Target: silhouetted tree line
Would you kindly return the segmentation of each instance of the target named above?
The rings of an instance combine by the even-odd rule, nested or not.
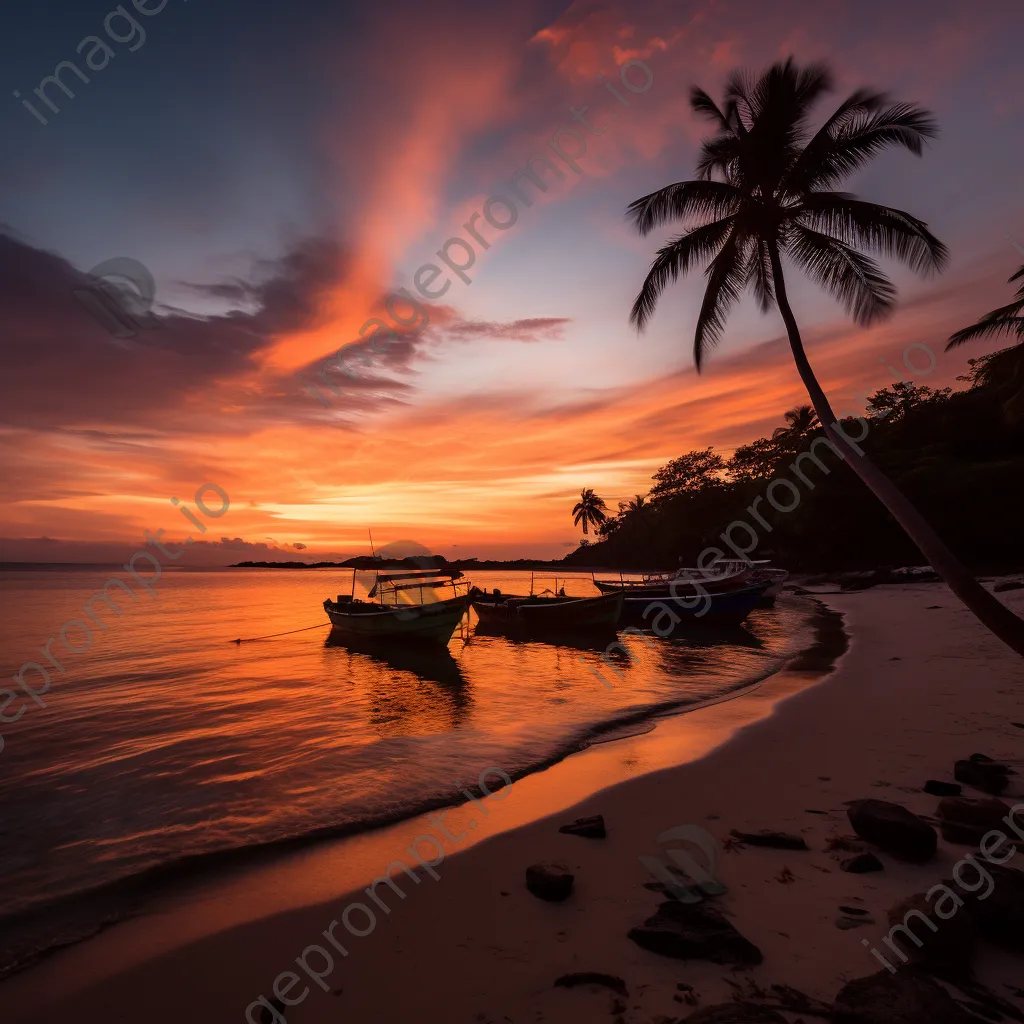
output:
[[[648,499],[620,505],[619,514],[605,519],[598,528],[598,540],[567,555],[566,564],[636,569],[673,568],[681,557],[689,565],[708,544],[726,549],[720,536],[730,523],[742,519],[756,526],[759,546],[749,557],[768,557],[790,570],[818,571],[922,564],[922,555],[876,497],[867,490],[828,442],[812,408],[805,406],[786,414],[786,425],[737,449],[729,460],[709,449],[686,453],[657,470]],[[866,437],[860,444],[925,514],[951,548],[977,572],[1024,567],[1024,420],[1019,413],[1021,347],[970,360],[965,390],[934,389],[901,381],[870,395]],[[781,511],[762,499],[755,509],[770,529],[758,525],[749,508],[774,479],[788,479],[799,489],[799,499],[792,511]],[[849,419],[845,427],[853,439],[863,432],[863,426]],[[788,495],[778,504],[793,504]]]

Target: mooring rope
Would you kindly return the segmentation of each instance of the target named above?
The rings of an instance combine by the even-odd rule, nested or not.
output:
[[[329,626],[330,622],[323,622],[312,626],[294,630],[277,633],[259,637],[251,638],[237,639],[228,642],[233,642],[239,645],[243,642],[253,642],[309,630]]]

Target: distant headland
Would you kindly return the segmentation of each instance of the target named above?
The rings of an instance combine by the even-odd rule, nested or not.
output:
[[[442,568],[446,569],[471,570],[507,569],[516,570],[561,569],[582,570],[579,566],[567,566],[564,559],[554,560],[530,559],[500,560],[481,560],[474,557],[449,561],[443,555],[431,555],[397,559],[368,556],[357,556],[340,562],[336,561],[303,562],[297,561],[244,561],[233,564],[228,568],[308,569],[329,568],[345,568],[363,570],[402,568],[417,569]]]

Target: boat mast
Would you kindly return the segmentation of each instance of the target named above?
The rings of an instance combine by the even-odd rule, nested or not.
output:
[[[379,589],[379,567],[374,571],[376,572],[374,590],[377,592],[382,608],[384,603],[383,596]],[[371,550],[372,559],[376,561],[375,551],[372,539],[372,531],[368,526],[368,533]],[[353,581],[353,588],[354,586],[354,579]]]

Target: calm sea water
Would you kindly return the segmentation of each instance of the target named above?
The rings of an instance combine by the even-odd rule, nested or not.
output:
[[[17,723],[0,725],[5,742],[0,762],[0,917],[73,896],[193,857],[389,821],[454,799],[458,784],[473,785],[481,766],[496,765],[515,776],[578,749],[609,725],[718,697],[774,669],[800,629],[799,613],[787,608],[754,612],[744,629],[723,638],[626,636],[614,662],[621,679],[603,663],[604,645],[526,642],[479,634],[471,614],[446,648],[430,654],[395,651],[384,656],[351,650],[329,637],[322,600],[349,588],[350,574],[337,570],[236,570],[164,572],[154,598],[144,594],[118,618],[107,613],[88,653],[68,654],[59,641],[50,650],[62,665],[40,707],[31,702]],[[27,660],[46,662],[40,649],[69,619],[83,620],[83,604],[111,575],[110,569],[1,572],[0,661],[7,679]],[[480,572],[472,581],[512,593],[527,593],[530,574]],[[570,594],[595,594],[589,575],[559,578]],[[254,643],[231,642],[321,624],[316,628]],[[593,672],[601,671],[612,687],[604,688]],[[70,642],[82,645],[82,633],[70,632]]]

